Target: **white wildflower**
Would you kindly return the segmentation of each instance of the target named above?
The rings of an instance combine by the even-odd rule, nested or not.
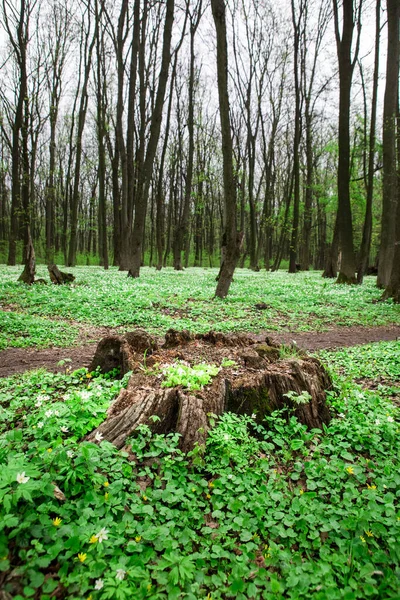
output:
[[[95,584],[94,589],[97,590],[101,590],[103,588],[104,584],[103,580],[101,579],[99,579],[95,581]]]
[[[80,396],[82,400],[86,400],[90,398],[91,394],[91,392],[87,391],[81,391],[80,394]]]
[[[345,418],[345,414],[344,413],[340,413],[336,416],[338,416],[338,418]]]
[[[22,421],[23,419],[25,421],[27,418],[26,414],[25,416],[24,414],[22,417]]]
[[[103,527],[96,535],[97,538],[99,543],[102,543],[103,541],[108,539],[108,533],[109,531],[105,528]]]
[[[31,477],[26,476],[24,471],[20,473],[18,473],[16,477],[16,481],[20,484],[24,484],[28,482],[30,478]]]
[[[256,414],[254,413],[252,413],[251,416],[252,419],[256,419]]]
[[[59,429],[61,429],[61,432],[66,433],[70,430],[69,429],[67,426],[63,426]]]
[[[64,401],[68,401],[70,399],[71,395],[72,394],[66,393],[68,394],[64,394],[62,398],[63,398]]]
[[[229,439],[230,441],[231,437],[230,435],[226,433],[223,437],[224,437],[224,440],[228,441]]]
[[[35,404],[35,407],[39,407],[38,408],[42,406],[42,402],[43,403],[41,399],[38,399]]]
[[[227,478],[231,480],[232,478],[233,480],[233,475],[232,474],[228,474]]]
[[[37,427],[38,429],[42,429],[44,427],[44,423],[42,422],[38,422]]]
[[[52,416],[53,414],[53,410],[50,409],[45,412],[45,417],[48,418]]]
[[[58,410],[54,410],[54,413],[53,413],[55,416],[59,416],[60,414]]]
[[[380,423],[381,423],[379,419],[376,419],[375,421],[375,425],[380,425]]]
[[[66,453],[69,458],[73,458],[75,454],[72,450],[68,450],[67,453]]]
[[[103,435],[99,432],[97,432],[95,436],[95,440],[98,442],[101,442],[103,438]]]
[[[388,416],[387,419],[388,422],[392,423],[394,422],[394,418],[392,416]]]
[[[117,569],[116,574],[116,578],[121,581],[125,578],[126,572],[124,569]]]

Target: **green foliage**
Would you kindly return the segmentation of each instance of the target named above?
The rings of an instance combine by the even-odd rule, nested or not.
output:
[[[275,412],[259,425],[254,417],[229,414],[209,418],[212,426],[205,448],[199,447],[186,456],[179,449],[179,435],[155,435],[144,425],[129,442],[129,451],[120,451],[105,441],[87,443],[81,438],[104,419],[108,405],[128,379],[117,381],[83,369],[72,374],[56,375],[40,371],[0,381],[0,570],[9,575],[2,587],[18,600],[34,597],[48,600],[56,594],[67,599],[175,599],[275,598],[333,600],[337,599],[397,598],[400,572],[400,456],[399,411],[386,395],[387,387],[370,392],[348,380],[335,374],[335,390],[329,397],[333,419],[325,431],[307,429],[285,411]],[[370,345],[377,365],[387,364],[391,377],[398,382],[398,344]],[[342,351],[328,353],[331,369],[343,368],[345,359]],[[356,375],[356,362],[366,362],[357,349],[352,357],[351,376]]]
[[[279,330],[323,330],[331,327],[355,325],[380,325],[400,322],[400,307],[391,302],[375,303],[382,293],[376,287],[374,278],[366,278],[363,286],[340,286],[321,277],[319,272],[304,272],[290,275],[282,271],[271,273],[238,269],[228,297],[224,300],[214,299],[216,269],[189,269],[177,272],[169,268],[159,272],[142,267],[140,279],[127,278],[125,274],[112,267],[107,272],[98,267],[77,267],[71,270],[76,278],[74,284],[63,286],[48,285],[26,286],[16,281],[21,269],[2,266],[0,270],[0,303],[7,309],[7,313],[29,325],[29,337],[21,336],[10,324],[3,339],[9,338],[9,344],[22,346],[31,345],[40,346],[48,344],[67,345],[77,336],[77,325],[119,327],[121,331],[143,326],[151,333],[162,335],[170,327],[203,333],[212,329],[224,332]],[[49,278],[43,266],[38,268],[38,277]],[[259,310],[254,307],[261,302],[268,305],[267,310]]]
[[[298,394],[293,391],[289,391],[288,393],[284,394],[283,395],[289,399],[296,405],[309,404],[310,401],[312,397],[306,390],[305,390]]]
[[[162,383],[162,387],[170,387],[181,386],[190,390],[198,390],[211,382],[212,378],[217,375],[220,369],[216,366],[203,363],[191,366],[186,364],[183,362],[177,362],[165,368],[162,372],[165,377],[164,381]]]
[[[64,347],[72,345],[75,341],[78,334],[78,328],[61,321],[56,321],[46,316],[41,317],[33,316],[26,314],[8,311],[0,311],[0,350],[10,347],[24,347],[37,346],[44,347],[53,346]]]

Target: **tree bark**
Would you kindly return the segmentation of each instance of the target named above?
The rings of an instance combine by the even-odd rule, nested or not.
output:
[[[357,274],[357,283],[362,284],[364,276],[367,270],[370,256],[372,232],[372,209],[374,182],[374,165],[376,132],[377,101],[378,91],[379,65],[380,39],[380,22],[381,0],[376,0],[376,21],[375,46],[373,84],[370,127],[368,157],[367,191],[366,208],[360,252],[359,266]]]
[[[162,58],[155,103],[150,125],[150,135],[143,167],[143,172],[137,184],[135,202],[135,216],[132,235],[132,241],[131,252],[128,275],[135,278],[139,277],[142,255],[143,238],[149,188],[151,179],[152,167],[158,143],[161,126],[164,101],[171,55],[170,51],[172,34],[172,30],[174,19],[174,0],[167,0],[163,39]]]
[[[383,199],[382,206],[381,239],[379,254],[379,259],[377,285],[384,288],[389,285],[395,247],[395,218],[398,195],[398,173],[396,163],[396,121],[398,94],[399,62],[399,19],[400,9],[398,0],[387,0],[388,43],[387,48],[386,79],[384,102],[383,129]]]
[[[356,267],[353,240],[352,215],[350,197],[350,119],[351,89],[354,66],[358,54],[360,27],[361,29],[360,16],[362,0],[358,4],[358,32],[356,49],[353,60],[351,54],[354,27],[355,27],[353,11],[354,11],[353,0],[344,0],[342,5],[343,15],[342,35],[340,35],[339,27],[338,0],[333,0],[336,42],[339,66],[339,123],[338,144],[339,148],[338,171],[338,202],[337,221],[339,240],[342,257],[337,283],[356,283],[355,273]]]
[[[322,428],[330,422],[330,415],[326,403],[325,390],[332,388],[330,378],[317,359],[301,355],[281,361],[279,348],[267,339],[265,343],[259,343],[245,336],[229,336],[212,332],[194,337],[188,332],[168,332],[165,345],[160,349],[154,340],[144,332],[137,331],[122,338],[117,337],[107,338],[101,341],[90,368],[112,369],[119,365],[123,372],[134,370],[126,389],[122,390],[108,411],[107,420],[85,438],[95,442],[100,436],[120,448],[140,424],[147,424],[155,433],[166,433],[175,431],[181,434],[180,445],[184,451],[189,451],[197,444],[204,444],[210,426],[209,417],[210,413],[218,416],[227,411],[250,415],[259,423],[274,410],[285,408],[310,428]],[[215,364],[220,364],[227,355],[235,361],[235,367],[221,368],[210,384],[197,391],[186,390],[182,386],[163,388],[159,377],[150,368],[157,362],[175,362],[184,351],[185,361],[192,364],[198,361],[199,350]],[[309,393],[309,401],[304,403],[295,400],[305,392]]]
[[[227,296],[240,253],[243,235],[237,233],[237,222],[236,189],[233,172],[233,154],[230,121],[228,86],[228,60],[226,30],[225,5],[225,0],[211,0],[211,4],[217,39],[217,70],[219,105],[222,141],[223,167],[224,193],[224,232],[222,248],[222,262],[215,295],[221,299]]]

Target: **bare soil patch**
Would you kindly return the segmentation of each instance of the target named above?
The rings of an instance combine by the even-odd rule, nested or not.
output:
[[[5,377],[18,373],[43,367],[54,372],[63,372],[67,366],[72,370],[82,367],[89,366],[95,352],[96,343],[105,336],[120,332],[120,329],[91,327],[80,324],[81,330],[79,340],[80,346],[65,348],[30,349],[22,348],[11,348],[0,352],[0,377]],[[262,341],[267,334],[274,342],[282,344],[291,344],[294,340],[298,347],[308,351],[312,351],[365,344],[380,341],[392,341],[400,338],[400,325],[395,325],[369,328],[363,327],[340,327],[324,332],[268,332],[251,336],[257,340]],[[61,366],[57,364],[64,359],[70,359],[70,361]],[[203,360],[208,361],[207,355]]]

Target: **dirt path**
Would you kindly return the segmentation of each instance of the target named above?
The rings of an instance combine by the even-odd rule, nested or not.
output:
[[[94,354],[96,342],[77,347],[67,348],[52,348],[36,350],[35,349],[11,348],[0,352],[0,377],[6,377],[18,373],[43,367],[52,372],[63,371],[68,367],[72,370],[82,367],[88,366]],[[400,325],[394,325],[371,328],[360,327],[338,328],[324,332],[302,332],[298,333],[276,332],[269,332],[255,336],[259,340],[268,335],[277,342],[289,344],[295,341],[300,348],[311,351],[364,344],[381,341],[400,340]],[[59,361],[66,361],[63,365],[59,365]],[[101,339],[102,335],[98,336],[97,342]],[[103,335],[111,331],[103,331]]]

